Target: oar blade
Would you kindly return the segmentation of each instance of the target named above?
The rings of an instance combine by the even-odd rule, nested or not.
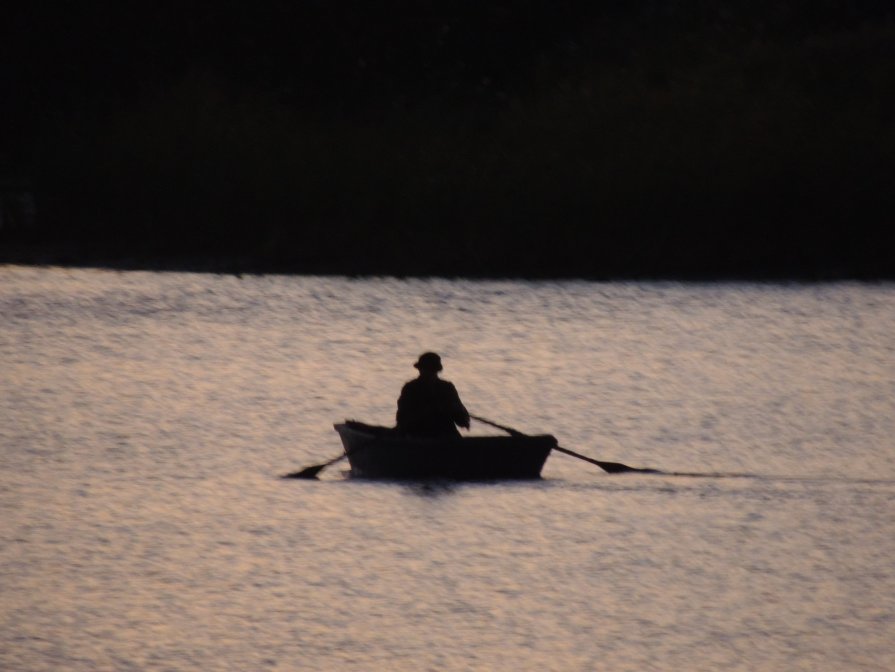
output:
[[[612,474],[619,473],[646,473],[651,474],[662,473],[658,470],[649,468],[639,468],[633,467],[620,463],[599,461],[599,466],[605,471]]]
[[[290,478],[314,480],[323,469],[347,458],[347,453],[343,453],[343,454],[335,458],[324,463],[307,467],[299,471],[284,475],[283,478]]]
[[[317,479],[318,474],[328,465],[324,464],[312,465],[301,470],[284,475],[282,478],[301,479],[313,480]]]

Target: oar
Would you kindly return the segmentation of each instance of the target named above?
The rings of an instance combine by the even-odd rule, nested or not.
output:
[[[627,472],[648,473],[663,473],[655,469],[631,467],[621,463],[601,461],[586,456],[565,448],[555,445],[554,449],[563,453],[593,464],[599,467],[609,473],[623,473]],[[494,422],[482,417],[474,415],[470,415],[471,418],[483,423],[504,431],[513,436],[526,436],[525,434],[514,429]]]
[[[343,454],[324,463],[309,466],[299,471],[290,473],[281,477],[283,478],[315,479],[323,469],[344,459],[347,458],[347,453],[343,453]]]
[[[281,477],[283,478],[316,479],[318,475],[323,469],[348,457],[347,449],[343,454],[339,456],[321,464],[309,466],[299,471],[287,474]],[[378,445],[381,438],[378,434],[373,440],[368,441],[357,447],[352,449],[352,455],[369,448],[369,447]],[[349,425],[355,421],[345,420]]]

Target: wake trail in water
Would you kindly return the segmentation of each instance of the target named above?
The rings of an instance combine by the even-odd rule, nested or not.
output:
[[[802,476],[746,473],[742,472],[701,472],[671,471],[649,468],[636,469],[632,468],[627,473],[633,473],[657,476],[665,476],[689,478],[722,479],[747,479],[761,481],[808,482],[851,483],[858,484],[891,485],[895,486],[895,479],[854,478],[835,476],[816,476],[810,475]]]

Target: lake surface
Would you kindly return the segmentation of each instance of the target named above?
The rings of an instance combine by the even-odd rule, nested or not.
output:
[[[895,285],[774,285],[411,280],[219,275],[0,267],[0,670],[659,670],[892,671],[895,659]],[[437,350],[470,411],[526,432],[555,434],[563,446],[600,459],[706,476],[612,475],[566,455],[553,454],[538,482],[431,485],[351,481],[336,464],[314,481],[283,480],[279,475],[341,454],[333,423],[349,418],[391,425],[398,392],[420,351]]]

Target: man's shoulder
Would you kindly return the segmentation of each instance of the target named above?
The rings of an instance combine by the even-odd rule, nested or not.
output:
[[[445,380],[439,379],[438,384],[439,382],[438,388],[441,393],[451,395],[458,395],[456,388],[452,382]]]
[[[402,388],[402,392],[409,391],[424,389],[431,386],[428,382],[420,379],[416,378],[408,381],[403,384]]]
[[[426,389],[455,390],[455,386],[451,382],[439,378],[432,380],[427,380],[419,378],[408,380],[403,386],[401,390]]]

